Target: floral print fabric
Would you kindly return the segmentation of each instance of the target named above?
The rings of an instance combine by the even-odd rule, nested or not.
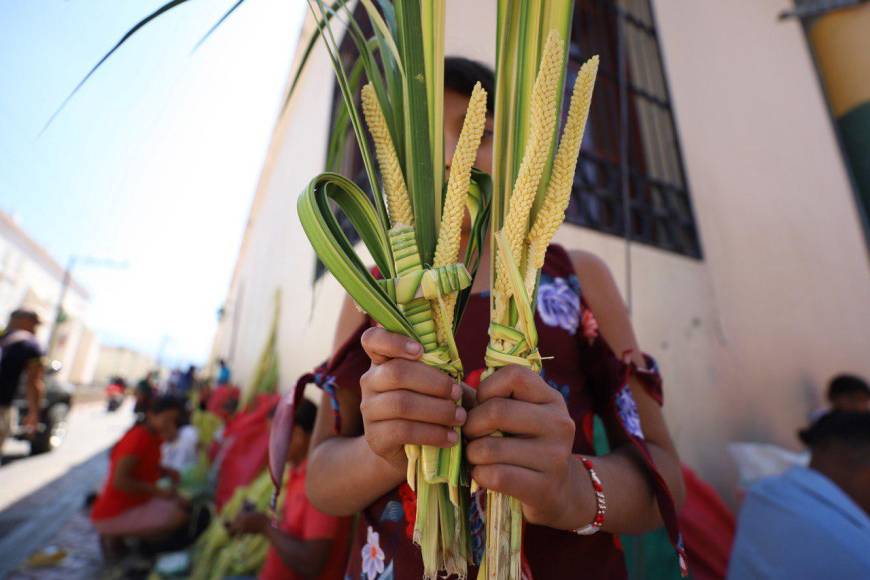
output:
[[[567,331],[572,336],[576,334],[580,321],[580,304],[579,283],[575,275],[568,277],[553,277],[542,273],[539,284],[537,308],[538,314],[543,322],[549,326],[561,328]]]
[[[595,455],[591,426],[595,415],[601,416],[609,426],[617,425],[631,436],[642,435],[639,414],[628,389],[622,390],[627,381],[626,365],[612,352],[599,335],[597,322],[585,303],[568,254],[559,247],[551,246],[541,275],[536,316],[540,351],[545,357],[542,374],[544,380],[564,397],[570,414],[577,425],[573,450],[575,454]],[[347,580],[417,580],[423,576],[419,549],[412,541],[416,501],[410,489],[402,485],[376,501],[361,513],[347,572]],[[586,579],[624,579],[627,573],[618,539],[604,531],[589,537],[527,523],[525,527],[523,553],[534,580],[574,578],[581,572]],[[457,333],[456,339],[469,385],[479,379],[488,340],[489,298],[478,293],[471,297]],[[333,373],[339,388],[356,388],[360,376],[369,365],[357,339],[353,360]],[[475,499],[469,524],[473,552],[479,553],[483,545],[482,505]],[[468,577],[475,578],[478,570],[471,568]]]

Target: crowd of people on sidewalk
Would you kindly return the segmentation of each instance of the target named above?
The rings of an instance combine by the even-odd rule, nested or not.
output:
[[[207,579],[231,577],[288,578],[343,578],[351,519],[328,515],[312,507],[305,492],[307,451],[317,412],[315,404],[306,399],[295,410],[292,442],[287,453],[288,473],[274,513],[270,508],[273,487],[266,467],[270,422],[279,399],[278,394],[259,395],[242,404],[240,389],[229,383],[229,368],[222,362],[215,382],[196,379],[195,369],[190,369],[191,386],[171,380],[160,385],[158,372],[150,373],[135,386],[134,424],[110,450],[108,475],[91,507],[90,517],[99,535],[107,571],[126,578],[149,573],[155,578],[188,577]]]
[[[214,380],[197,378],[195,367],[173,374],[161,385],[158,371],[146,374],[133,388],[133,425],[110,450],[108,474],[89,511],[108,569],[121,577],[261,578],[345,578],[346,570],[359,569],[353,576],[370,580],[390,578],[384,539],[363,516],[355,518],[324,506],[311,493],[309,454],[326,432],[340,427],[340,400],[333,383],[365,368],[365,361],[353,347],[341,349],[328,365],[329,375],[319,372],[308,378],[328,393],[318,421],[318,407],[306,398],[296,406],[286,459],[288,467],[277,503],[272,503],[273,484],[267,468],[270,430],[280,395],[259,394],[244,402],[241,390],[232,384],[229,366],[220,359]],[[820,578],[829,573],[838,578],[864,578],[870,569],[870,388],[862,378],[842,374],[831,381],[827,390],[828,407],[810,414],[810,425],[798,432],[807,452],[790,455],[792,467],[783,473],[779,463],[762,479],[747,488],[737,520],[715,491],[686,466],[681,467],[686,497],[678,515],[693,578]],[[15,311],[0,339],[0,383],[5,401],[11,392],[25,391],[34,408],[39,408],[41,353],[33,333],[39,319],[28,310]],[[643,535],[622,534],[618,540],[625,568],[645,578],[677,578],[680,572],[663,528]],[[414,495],[400,490],[397,501],[379,506],[380,520],[407,525]],[[597,455],[607,454],[611,443],[605,423],[597,417],[587,427]],[[352,543],[362,532],[367,539],[360,549]]]
[[[309,471],[308,456],[317,428],[318,407],[306,398],[295,408],[284,485],[274,512],[270,507],[273,485],[267,470],[268,438],[279,395],[261,395],[242,405],[240,389],[228,383],[198,382],[185,393],[173,388],[157,394],[154,374],[148,375],[135,387],[136,415],[132,428],[111,448],[109,473],[90,513],[107,563],[127,578],[147,571],[154,578],[305,578],[342,579],[355,562],[384,562],[383,540],[367,525],[368,541],[361,551],[351,549],[353,538],[365,521],[326,513],[313,504],[306,487]],[[798,433],[807,450],[807,465],[799,465],[778,476],[763,479],[748,490],[737,520],[712,488],[684,465],[686,500],[678,514],[694,578],[815,578],[833,569],[837,578],[862,578],[870,568],[867,547],[870,540],[870,387],[858,377],[842,376],[832,380],[828,392],[830,408],[814,414],[812,424]],[[670,552],[664,529],[642,535],[622,534],[620,543],[626,569],[643,566],[643,578],[678,578],[680,568]],[[597,453],[606,453],[608,445],[605,426],[597,421],[592,427]],[[373,567],[358,574],[367,580],[383,578],[385,568]],[[405,504],[414,500],[405,493],[400,501]],[[392,518],[405,526],[405,518]]]

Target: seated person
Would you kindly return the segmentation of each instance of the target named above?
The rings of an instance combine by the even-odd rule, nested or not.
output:
[[[185,419],[178,429],[177,436],[172,440],[164,440],[161,447],[161,463],[164,468],[171,471],[180,476],[197,464],[198,456],[198,430]]]
[[[101,538],[103,545],[111,555],[119,540],[126,538],[155,539],[166,535],[187,523],[188,515],[173,486],[159,486],[158,481],[168,473],[161,465],[161,445],[163,441],[173,441],[177,435],[178,424],[183,413],[183,402],[171,397],[159,397],[152,402],[142,422],[138,423],[124,435],[111,451],[109,473],[103,489],[93,505],[91,519]]]
[[[230,530],[234,535],[248,533],[261,534],[267,537],[271,545],[265,564],[259,575],[260,580],[316,578],[322,580],[339,580],[343,578],[347,559],[350,520],[327,515],[314,508],[306,497],[305,480],[307,454],[317,412],[316,406],[310,400],[304,399],[295,412],[291,442],[288,452],[288,462],[292,465],[287,482],[279,527],[273,526],[268,515],[254,511],[242,511],[230,525]]]
[[[729,579],[830,578],[845,579],[870,578],[870,413],[833,411],[799,434],[812,453],[809,467],[795,467],[782,475],[764,480],[750,489],[739,517],[736,538],[728,573]]]

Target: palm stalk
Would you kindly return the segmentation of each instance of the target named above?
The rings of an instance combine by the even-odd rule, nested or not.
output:
[[[413,0],[382,1],[383,15],[377,12],[370,0],[360,0],[373,23],[374,37],[366,39],[351,15],[346,32],[362,53],[348,75],[339,56],[329,17],[334,11],[320,0],[308,0],[335,69],[345,108],[341,126],[352,128],[363,155],[374,204],[358,186],[334,172],[315,177],[299,198],[298,211],[304,230],[321,261],[363,310],[387,329],[415,339],[423,345],[422,362],[443,370],[460,382],[463,371],[453,334],[473,278],[488,217],[486,198],[489,180],[471,172],[485,125],[486,94],[480,86],[475,87],[451,167],[450,176],[444,189],[443,136],[443,4]],[[408,484],[417,492],[417,515],[413,539],[421,546],[425,577],[434,578],[443,573],[466,577],[469,555],[462,488],[465,484],[461,442],[450,449],[408,445]],[[342,230],[334,213],[336,207],[342,210],[370,252],[384,279],[376,280],[365,267]],[[473,212],[472,239],[461,261],[460,230],[467,205]],[[369,82],[361,90],[361,113],[357,110],[354,92],[364,73]],[[330,167],[338,166],[339,141],[330,145]],[[374,156],[368,153],[368,144],[363,134],[363,118],[373,142]],[[381,68],[375,68],[374,50],[380,52]]]
[[[534,84],[524,100],[522,77],[528,78],[528,62],[516,63],[499,53],[499,74],[505,69],[509,78],[498,77],[500,85],[518,89],[519,98],[511,99],[501,95],[496,105],[508,108],[511,115],[496,113],[497,173],[496,199],[501,218],[494,217],[491,320],[484,377],[507,365],[520,365],[536,372],[541,371],[541,356],[537,349],[538,338],[534,318],[537,283],[547,247],[562,221],[568,202],[597,70],[597,56],[583,65],[574,86],[567,119],[554,161],[553,155],[565,59],[564,43],[558,26],[548,32]],[[521,549],[523,524],[521,506],[516,499],[497,492],[487,491],[486,556],[478,577],[497,580],[519,580],[522,575]],[[527,29],[516,32],[527,39],[514,40],[508,32],[499,30],[499,51],[528,46],[533,53],[536,38]],[[499,9],[507,27],[516,26],[515,18],[522,20],[523,12],[540,6],[512,6],[508,3]],[[525,137],[522,149],[516,141],[517,135]],[[515,118],[521,111],[526,118]]]

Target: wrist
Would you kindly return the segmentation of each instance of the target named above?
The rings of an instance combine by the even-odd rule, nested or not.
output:
[[[377,487],[385,487],[385,489],[391,489],[399,485],[406,478],[407,464],[407,459],[403,447],[397,450],[385,455],[378,454],[368,443],[365,437],[359,437],[358,441],[364,448],[363,453],[369,456],[371,460],[364,463],[367,467],[364,473],[369,473],[373,478],[371,481],[381,482]]]
[[[383,471],[389,475],[393,487],[397,486],[407,478],[407,472],[408,460],[404,448],[399,449],[388,457],[378,457],[388,467]]]
[[[561,504],[563,508],[560,513],[560,517],[555,528],[570,531],[575,530],[587,525],[596,517],[597,505],[596,495],[587,471],[577,456],[572,456],[568,461],[568,474]]]

